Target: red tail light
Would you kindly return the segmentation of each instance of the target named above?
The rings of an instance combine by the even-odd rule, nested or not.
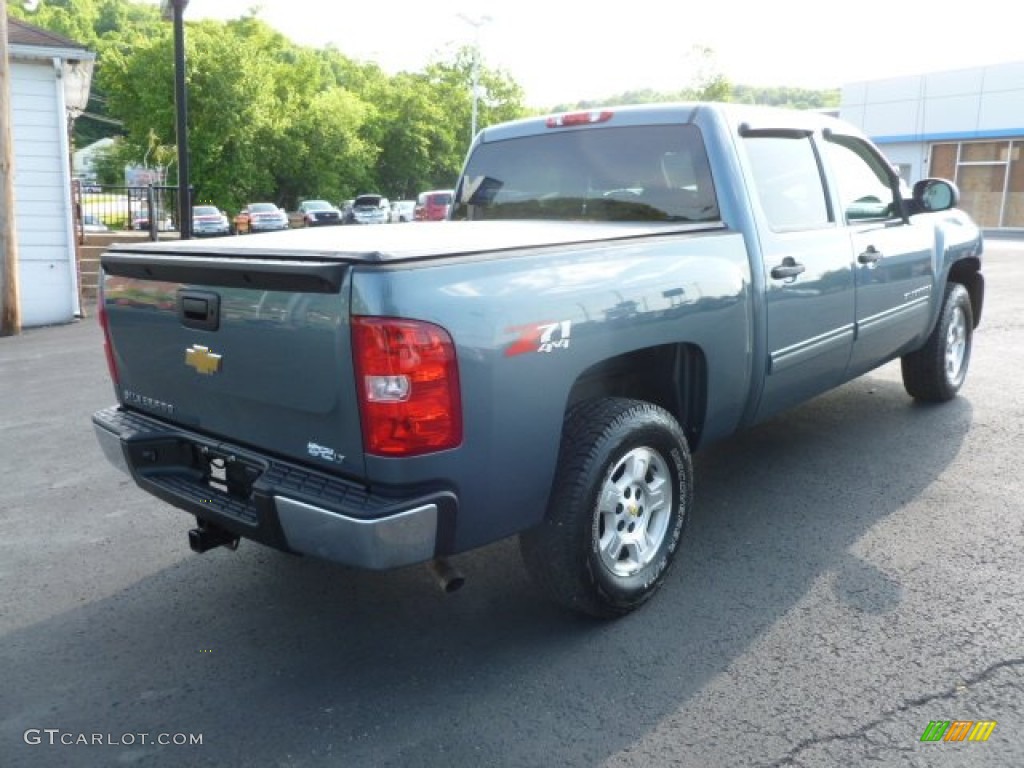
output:
[[[110,336],[109,324],[109,320],[105,305],[105,300],[101,286],[99,292],[97,305],[98,309],[98,321],[103,332],[104,340],[104,350],[110,376],[115,389],[118,387],[119,377],[117,368],[113,353],[113,349]]]
[[[354,317],[352,327],[353,349],[365,449],[368,453],[385,456],[413,456],[456,447],[462,440],[461,400],[455,347],[450,335],[441,327],[421,321],[390,318]]]

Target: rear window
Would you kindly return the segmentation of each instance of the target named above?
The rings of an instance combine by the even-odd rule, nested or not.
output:
[[[452,193],[434,193],[436,194],[429,195],[427,199],[427,204],[432,205],[449,205],[452,201]]]
[[[693,125],[666,125],[560,131],[482,144],[473,152],[457,191],[453,220],[520,219],[707,222],[718,220],[720,216],[706,153],[699,130]]]
[[[368,195],[366,196],[361,196],[355,199],[354,204],[355,207],[380,207],[382,197],[373,195]]]
[[[198,216],[219,215],[219,210],[213,206],[197,206],[193,208],[194,215]]]

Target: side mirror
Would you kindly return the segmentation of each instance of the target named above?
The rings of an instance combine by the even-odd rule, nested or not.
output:
[[[913,189],[913,202],[916,209],[923,212],[935,212],[947,210],[956,206],[959,202],[959,191],[955,184],[945,179],[927,178],[915,183]]]

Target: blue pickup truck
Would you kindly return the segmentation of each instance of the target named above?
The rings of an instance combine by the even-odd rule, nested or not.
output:
[[[376,570],[429,562],[449,588],[459,581],[447,557],[517,534],[527,571],[553,599],[575,610],[602,617],[621,616],[645,602],[663,582],[684,531],[694,495],[691,452],[898,358],[911,399],[949,401],[963,385],[983,304],[982,237],[947,180],[923,179],[907,189],[880,151],[853,127],[821,114],[718,104],[672,104],[553,115],[489,127],[477,135],[458,183],[449,220],[429,228],[325,228],[242,239],[117,245],[103,256],[99,312],[117,404],[93,415],[94,429],[107,456],[152,495],[196,517],[189,543],[199,552],[247,538],[276,548]]]

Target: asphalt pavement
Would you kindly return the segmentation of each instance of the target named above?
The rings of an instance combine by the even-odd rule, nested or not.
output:
[[[421,566],[379,574],[351,570],[242,542],[239,550],[192,554],[186,541],[189,517],[144,494],[105,461],[91,431],[90,414],[114,401],[95,317],[0,340],[0,766],[800,766],[1024,766],[1024,534],[1021,461],[1024,409],[1024,242],[992,239],[986,256],[987,300],[967,383],[957,400],[941,406],[917,406],[903,393],[897,362],[696,455],[696,509],[674,571],[652,603],[620,621],[604,623],[576,618],[546,603],[527,582],[514,541],[503,542],[454,559],[468,578],[462,591],[445,596]],[[934,721],[995,722],[987,741],[921,741]]]

